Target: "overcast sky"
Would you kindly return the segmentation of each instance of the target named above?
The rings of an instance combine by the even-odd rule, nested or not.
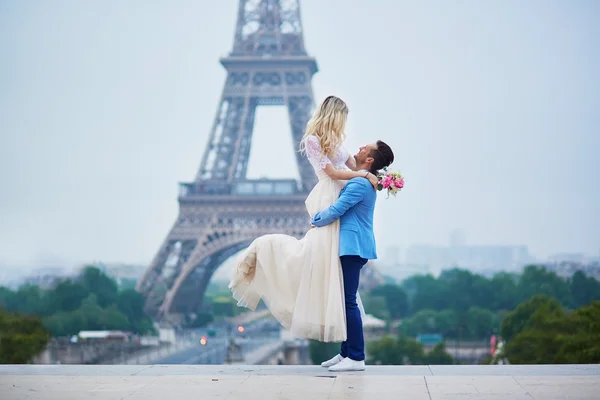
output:
[[[321,68],[312,81],[317,102],[332,93],[344,98],[350,107],[347,147],[353,152],[361,145],[383,138],[397,154],[393,167],[406,175],[406,189],[394,200],[380,194],[376,217],[376,233],[381,255],[392,244],[404,248],[417,243],[445,245],[453,228],[463,229],[469,244],[525,244],[540,259],[559,252],[583,252],[597,256],[600,251],[600,50],[600,2],[593,0],[385,1],[301,0],[306,46]],[[193,180],[205,146],[226,73],[217,60],[231,50],[238,1],[164,0],[41,1],[1,0],[0,9],[0,265],[26,268],[49,265],[68,265],[91,261],[149,263],[177,216],[177,182]],[[297,177],[285,109],[259,109],[250,164],[250,177]],[[270,151],[273,145],[289,151]]]

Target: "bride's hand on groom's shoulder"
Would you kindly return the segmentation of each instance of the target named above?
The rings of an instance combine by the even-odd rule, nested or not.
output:
[[[379,182],[379,180],[377,176],[369,172],[367,176],[367,178],[371,184],[372,184],[375,189],[376,190],[377,190]]]

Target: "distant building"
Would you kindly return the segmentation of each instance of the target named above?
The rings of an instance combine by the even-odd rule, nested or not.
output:
[[[466,269],[483,274],[491,274],[501,271],[509,271],[516,272],[521,270],[524,265],[534,262],[534,258],[529,253],[527,246],[521,245],[514,246],[506,245],[466,245],[446,246],[414,245],[407,250],[406,260],[407,264],[419,266],[436,274],[445,269],[457,267]]]
[[[73,271],[68,270],[60,267],[47,267],[45,268],[40,268],[33,271],[26,277],[22,280],[21,284],[38,286],[43,289],[53,289],[57,284],[66,279],[73,277],[74,275]]]
[[[120,285],[122,284],[123,280],[131,280],[136,281],[141,278],[145,271],[147,266],[143,265],[121,264],[107,264],[98,262],[94,264],[107,275],[112,278]]]
[[[385,249],[383,253],[383,257],[381,257],[385,260],[386,264],[390,264],[391,265],[400,263],[401,259],[401,251],[400,247],[396,246],[390,246]],[[380,266],[380,269],[383,269],[383,266]]]
[[[20,268],[12,267],[5,265],[0,265],[0,285],[8,288],[14,290],[18,288],[22,283],[23,270]]]
[[[570,263],[583,263],[587,257],[582,253],[562,253],[553,255],[548,258],[549,262],[554,263],[561,263],[565,262]]]
[[[595,260],[590,262],[571,262],[567,261],[555,262],[550,262],[543,265],[547,270],[555,272],[559,276],[565,278],[570,278],[575,272],[580,271],[584,273],[587,276],[600,280],[600,261]]]

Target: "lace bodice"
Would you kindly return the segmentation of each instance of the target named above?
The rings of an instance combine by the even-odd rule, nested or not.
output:
[[[323,170],[327,164],[331,164],[336,169],[346,169],[346,162],[349,158],[349,154],[342,146],[338,149],[335,155],[331,158],[322,153],[320,144],[318,138],[313,135],[307,137],[305,145],[306,156],[313,167],[317,176],[321,179],[322,175],[326,175]]]

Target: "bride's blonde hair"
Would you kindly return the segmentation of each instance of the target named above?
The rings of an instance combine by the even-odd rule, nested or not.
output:
[[[345,128],[348,112],[348,108],[345,102],[336,96],[328,96],[321,104],[307,124],[305,133],[300,144],[300,150],[304,152],[307,137],[313,135],[318,138],[322,152],[329,157],[333,156],[345,138]]]

